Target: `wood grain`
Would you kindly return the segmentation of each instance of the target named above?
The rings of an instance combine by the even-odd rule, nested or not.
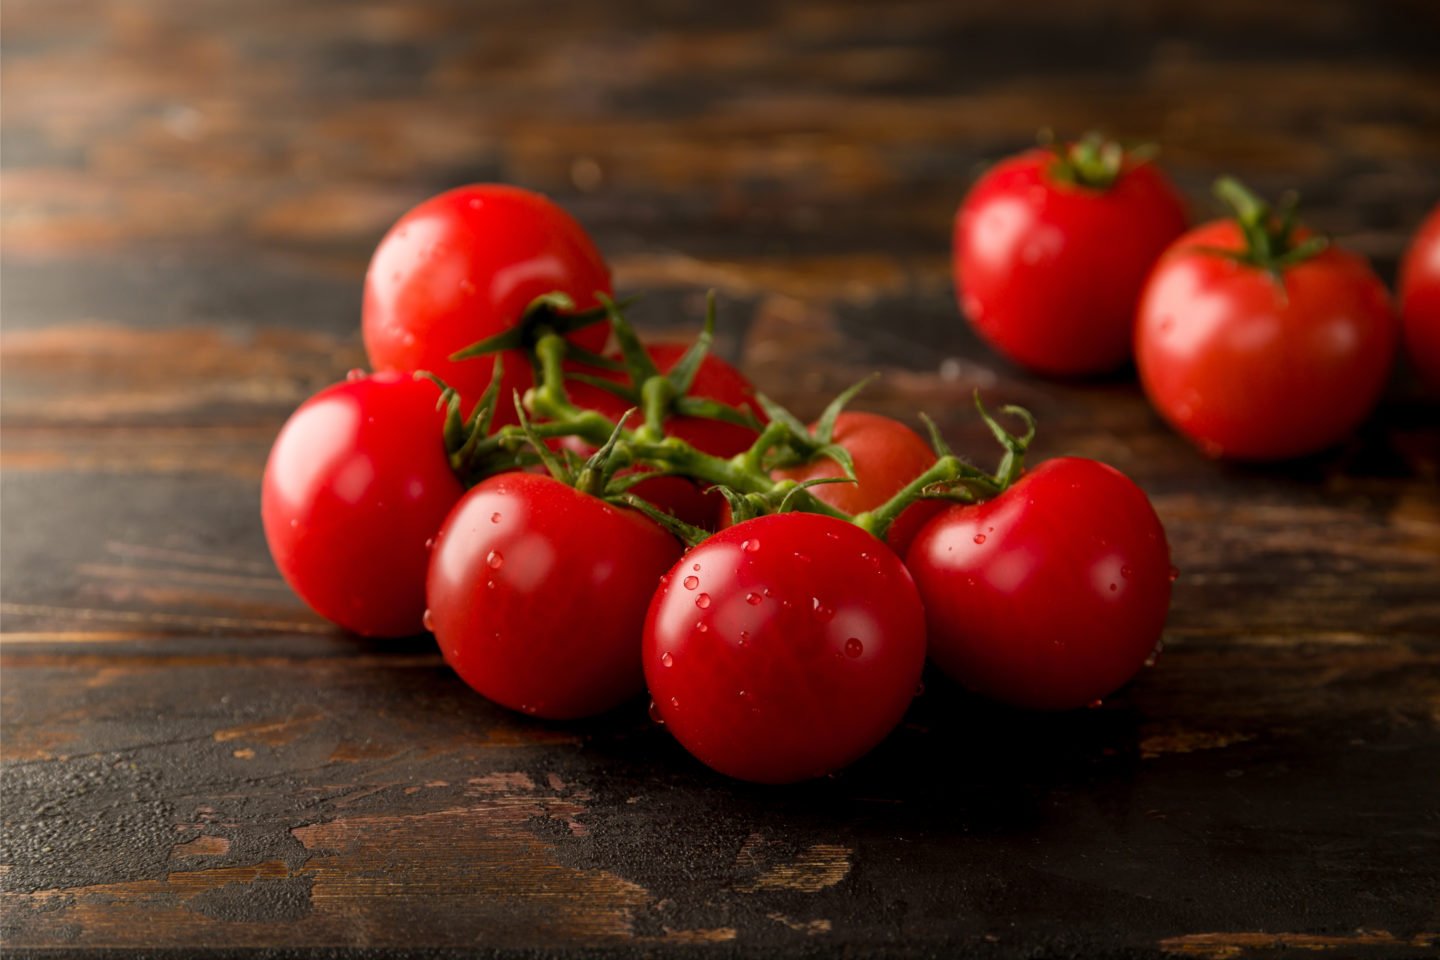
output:
[[[1149,5],[1113,0],[1029,3],[535,3],[11,0],[3,8],[0,131],[0,764],[0,934],[8,955],[177,956],[800,956],[1421,957],[1440,950],[1435,771],[1440,768],[1440,407],[1401,368],[1373,422],[1334,452],[1273,468],[1208,463],[1161,425],[1128,375],[1081,383],[1034,380],[985,350],[957,316],[948,276],[949,217],[977,170],[1050,126],[1065,135],[1091,126],[1163,144],[1162,161],[1205,217],[1209,179],[1231,171],[1265,192],[1299,188],[1311,221],[1392,277],[1408,235],[1440,195],[1440,12],[1431,2]],[[485,704],[445,669],[430,639],[372,642],[337,633],[294,599],[268,560],[257,516],[259,472],[275,430],[298,401],[364,361],[358,334],[360,284],[370,250],[394,217],[432,192],[480,178],[512,181],[552,193],[594,233],[647,333],[693,331],[707,287],[721,292],[719,347],[767,392],[808,416],[839,388],[879,370],[865,406],[908,419],[925,409],[959,449],[986,450],[971,393],[1031,407],[1043,424],[1035,455],[1083,454],[1113,463],[1146,487],[1167,527],[1181,574],[1159,664],[1098,709],[1056,718],[979,704],[936,675],[885,746],[836,779],[782,791],[735,784],[704,771],[633,703],[588,724],[541,724]]]

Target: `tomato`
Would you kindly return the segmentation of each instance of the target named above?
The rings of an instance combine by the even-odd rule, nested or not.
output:
[[[1376,406],[1391,366],[1398,327],[1386,290],[1363,259],[1333,246],[1275,273],[1213,251],[1245,252],[1247,245],[1244,228],[1234,220],[1221,220],[1199,227],[1176,242],[1159,261],[1142,297],[1136,332],[1136,359],[1142,385],[1159,414],[1209,456],[1249,460],[1285,459],[1321,451],[1346,437]]]
[[[876,508],[936,463],[937,457],[925,440],[901,422],[881,415],[851,411],[842,413],[836,418],[832,441],[851,454],[856,482],[816,485],[809,490],[818,499],[852,515]],[[894,521],[886,535],[886,542],[902,556],[919,528],[944,507],[942,501],[922,500],[910,506]],[[833,459],[825,457],[805,465],[779,469],[771,474],[776,479],[806,480],[845,476],[843,468]]]
[[[1400,270],[1399,295],[1407,355],[1417,371],[1433,390],[1440,391],[1440,205],[1437,205],[1421,226],[1408,250]]]
[[[633,492],[681,520],[704,529],[713,529],[724,502],[720,495],[706,492],[686,478],[672,476],[652,478],[637,485]],[[690,396],[712,400],[753,413],[762,424],[766,419],[755,398],[755,389],[748,379],[731,365],[714,354],[707,354],[697,371],[689,392]],[[754,429],[722,421],[688,416],[670,416],[665,423],[666,433],[684,440],[702,452],[728,458],[748,449],[758,436]],[[566,384],[570,397],[577,406],[595,410],[617,421],[631,405],[624,400],[599,388],[577,381]],[[660,342],[646,346],[646,351],[660,373],[668,373],[688,348],[688,344]],[[610,371],[586,371],[593,375],[623,383],[623,374]],[[592,451],[583,443],[571,447],[585,456]],[[636,419],[631,419],[631,429],[639,425]]]
[[[687,750],[712,768],[730,776],[763,783],[786,783],[824,775],[855,761],[879,743],[900,721],[915,691],[924,662],[924,617],[912,579],[896,556],[857,526],[816,514],[788,513],[759,517],[721,531],[688,552],[661,583],[644,628],[644,671],[659,717]]]
[[[660,578],[682,553],[680,543],[640,513],[612,505],[547,477],[522,472],[494,476],[469,491],[446,520],[434,546],[428,578],[429,623],[447,663],[475,690],[499,704],[528,714],[557,719],[591,716],[609,709],[643,690],[639,640],[650,601]]]
[[[930,657],[944,673],[975,692],[1020,707],[1057,710],[1089,705],[1114,691],[1136,674],[1156,650],[1168,609],[1173,574],[1164,530],[1143,491],[1117,470],[1089,459],[1065,458],[1043,462],[997,498],[981,504],[950,507],[920,530],[905,559],[915,579],[927,614]]]
[[[328,388],[303,403],[285,424],[271,451],[262,483],[262,519],[271,555],[288,584],[318,614],[354,632],[372,636],[400,636],[421,633],[429,542],[464,491],[448,462],[442,435],[443,415],[436,409],[438,390],[433,384],[394,373],[355,378]]]
[[[478,184],[455,189],[425,201],[401,217],[377,247],[366,275],[363,304],[363,337],[371,364],[377,371],[429,371],[441,377],[472,404],[490,382],[494,361],[490,356],[451,362],[451,354],[515,326],[535,298],[558,290],[570,296],[579,310],[597,306],[596,292],[611,293],[609,269],[587,234],[563,209],[541,195],[506,185]],[[512,391],[530,386],[531,366],[521,351],[504,352],[504,373],[496,422],[513,422]],[[570,338],[588,350],[601,350],[609,335],[603,323],[575,332]]]
[[[1083,177],[1061,176],[1061,161],[1050,150],[1035,149],[998,164],[976,183],[956,214],[953,237],[953,269],[960,308],[987,343],[1014,363],[1045,375],[1081,375],[1103,373],[1121,367],[1130,357],[1136,304],[1147,274],[1166,246],[1184,231],[1187,222],[1183,201],[1162,172],[1152,164],[1124,156],[1109,185],[1086,186]]]

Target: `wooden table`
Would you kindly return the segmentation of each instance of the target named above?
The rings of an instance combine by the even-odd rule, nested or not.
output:
[[[1392,274],[1406,237],[1440,195],[1440,10],[1433,2],[1140,5],[1129,3],[551,3],[6,0],[3,29],[3,937],[10,955],[208,956],[253,946],[265,957],[513,955],[1184,956],[1422,956],[1440,950],[1440,409],[1400,373],[1374,421],[1338,451],[1281,467],[1208,463],[1160,425],[1129,376],[1075,385],[1025,377],[981,346],[956,315],[947,267],[949,217],[980,165],[1027,143],[1040,126],[1161,140],[1166,164],[1204,213],[1209,178],[1231,170],[1265,192],[1301,187],[1312,221]],[[828,392],[879,369],[867,406],[908,418],[923,407],[961,447],[985,442],[967,407],[972,390],[1032,408],[1043,424],[1036,456],[1078,453],[1116,464],[1152,494],[1182,568],[1160,664],[1099,709],[1065,716],[1021,715],[971,702],[938,677],[886,745],[839,778],[788,790],[747,787],[707,773],[647,719],[644,701],[587,724],[536,723],[486,704],[445,669],[429,638],[375,643],[340,634],[306,611],[275,575],[257,521],[258,476],[276,428],[298,401],[359,363],[359,286],[370,249],[395,216],[433,191],[489,178],[550,191],[596,235],[647,331],[693,330],[705,287],[722,293],[722,350],[776,398],[812,415]]]

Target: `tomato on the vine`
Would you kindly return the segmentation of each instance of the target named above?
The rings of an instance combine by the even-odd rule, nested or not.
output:
[[[446,520],[434,544],[428,578],[428,621],[447,663],[475,690],[497,703],[528,714],[557,719],[590,716],[612,708],[643,689],[639,640],[649,604],[661,576],[681,554],[681,543],[648,518],[632,510],[615,506],[549,477],[520,472],[491,477],[469,491]]]
[[[848,452],[852,458],[855,482],[819,484],[810,488],[811,494],[821,501],[853,515],[878,507],[936,463],[936,454],[918,434],[903,423],[886,416],[858,411],[847,411],[838,414],[830,440]],[[908,507],[889,528],[884,540],[902,557],[911,540],[928,519],[943,509],[943,501],[921,500]],[[772,474],[773,478],[801,481],[845,476],[844,469],[833,459],[823,456],[807,464],[777,469]]]
[[[451,354],[514,327],[535,298],[558,291],[569,296],[578,311],[597,307],[596,293],[611,294],[610,271],[589,236],[569,214],[542,195],[508,185],[478,184],[453,189],[423,202],[400,218],[377,247],[366,275],[363,304],[363,335],[368,356],[376,371],[436,373],[472,404],[490,383],[495,360],[488,356],[452,361]],[[530,363],[522,353],[506,352],[497,421],[513,423],[512,392],[531,385]],[[572,342],[592,351],[601,349],[609,335],[604,323],[571,333]]]
[[[433,384],[394,373],[360,376],[328,388],[303,403],[284,425],[271,451],[262,484],[262,516],[267,542],[277,567],[291,587],[315,612],[354,632],[374,636],[400,636],[421,633],[428,543],[464,490],[449,465],[442,433],[443,415],[437,409],[438,390]]]
[[[1401,265],[1399,283],[1399,297],[1407,355],[1415,368],[1433,390],[1440,391],[1440,205],[1436,205],[1418,230]]]
[[[1386,290],[1364,259],[1318,239],[1293,224],[1293,208],[1275,213],[1231,180],[1216,188],[1238,209],[1237,217],[1205,224],[1176,241],[1157,264],[1142,298],[1136,330],[1136,359],[1141,382],[1154,407],[1172,426],[1211,456],[1250,460],[1284,459],[1319,452],[1346,437],[1377,404],[1391,366],[1397,337],[1397,322]]]
[[[1178,193],[1156,165],[1092,136],[1059,151],[1035,149],[1000,163],[977,182],[959,209],[953,227],[953,265],[958,303],[978,333],[996,350],[1019,365],[1046,375],[1100,374],[1121,367],[1130,357],[1136,303],[1148,272],[1167,245],[1186,229],[1186,213]]]
[[[1053,710],[1089,705],[1113,692],[1138,672],[1157,647],[1169,605],[1173,570],[1163,528],[1144,492],[1120,472],[1094,460],[1063,458],[1040,464],[994,500],[949,508],[922,528],[905,558],[923,600],[929,631],[929,656],[948,676],[977,693],[1015,706]]]
[[[724,500],[719,494],[703,492],[692,480],[668,475],[640,482],[632,491],[685,523],[707,529],[714,527]],[[749,448],[758,435],[754,429],[735,423],[693,416],[671,415],[664,424],[665,433],[685,441],[703,453],[729,458]],[[749,380],[730,364],[713,354],[704,356],[687,395],[710,400],[751,413],[762,424],[766,418],[756,400],[756,390]],[[616,421],[632,406],[627,401],[594,385],[574,380],[566,384],[571,402],[582,408],[593,409]],[[644,348],[661,375],[669,372],[686,352],[688,344],[659,341]],[[622,374],[612,371],[587,371],[590,375],[623,383]],[[579,441],[566,445],[585,455],[594,450]]]
[[[723,530],[689,551],[667,576],[654,598],[644,632],[644,671],[659,717],[687,750],[712,768],[736,778],[766,783],[785,783],[821,776],[853,762],[879,743],[899,722],[913,696],[925,658],[924,616],[912,579],[896,556],[869,534],[842,520],[814,514],[787,513],[760,517]]]

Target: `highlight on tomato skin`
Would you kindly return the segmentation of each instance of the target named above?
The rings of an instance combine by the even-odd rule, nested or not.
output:
[[[518,472],[491,477],[470,490],[446,519],[433,547],[427,581],[428,621],[445,660],[466,683],[486,698],[518,712],[551,719],[574,719],[603,713],[643,690],[639,639],[658,579],[680,557],[681,543],[651,520],[633,510],[610,504],[547,476]]]
[[[1151,661],[1161,638],[1175,575],[1163,527],[1144,492],[1119,471],[1090,459],[1062,458],[1041,463],[999,497],[981,504],[953,506],[928,523],[919,533],[905,558],[925,606],[930,657],[945,674],[977,694],[1021,708],[1061,711],[1091,705],[1117,690]]]
[[[489,384],[494,364],[492,356],[451,361],[454,353],[515,326],[535,298],[559,291],[569,296],[579,311],[598,306],[597,293],[612,294],[610,270],[592,240],[570,214],[541,194],[504,184],[471,184],[429,198],[402,216],[380,241],[366,273],[361,328],[368,357],[376,371],[431,372],[461,393],[467,411]],[[505,352],[501,396],[507,398],[531,385],[530,362],[521,352]],[[575,343],[591,351],[602,349],[609,335],[603,322],[570,334]],[[513,409],[501,404],[497,422],[514,423]]]
[[[448,463],[442,435],[443,415],[435,408],[439,390],[431,383],[394,373],[365,376],[356,371],[347,381],[329,387],[304,402],[288,420],[271,449],[262,481],[262,520],[270,552],[285,581],[313,611],[347,629],[366,636],[405,636],[423,633],[424,589],[429,542],[464,491]]]
[[[786,513],[764,516],[724,529],[688,552],[667,574],[651,605],[644,631],[644,668],[656,715],[688,751],[721,774],[758,783],[789,783],[825,775],[850,764],[871,750],[898,724],[915,693],[925,656],[924,615],[911,577],[889,548],[851,523],[818,514]]]

